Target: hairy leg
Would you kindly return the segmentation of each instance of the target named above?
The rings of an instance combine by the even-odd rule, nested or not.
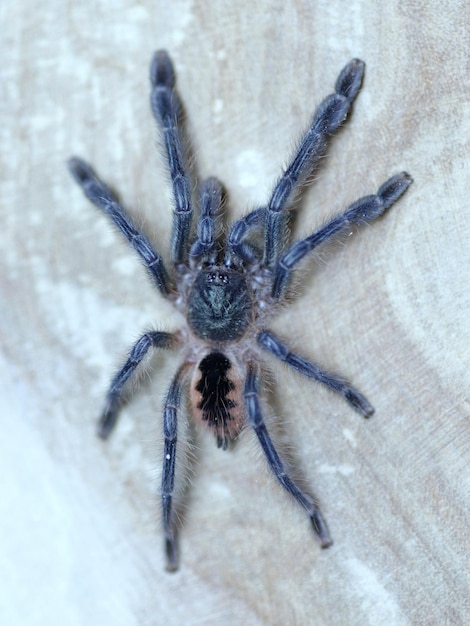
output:
[[[412,183],[412,178],[405,172],[396,175],[384,183],[379,189],[376,195],[366,196],[356,201],[342,214],[337,216],[317,231],[308,237],[293,244],[277,262],[273,276],[272,297],[277,299],[283,295],[294,267],[301,259],[319,245],[331,238],[350,228],[354,225],[373,221],[379,217],[398,200]]]
[[[167,156],[175,203],[171,252],[173,262],[177,265],[186,262],[188,257],[188,241],[191,227],[192,211],[190,187],[184,165],[184,154],[182,146],[180,129],[181,105],[178,95],[175,89],[175,72],[170,58],[166,51],[159,50],[155,53],[151,66],[150,75],[152,86],[151,105],[155,118],[161,129],[165,148]]]
[[[176,457],[177,435],[177,413],[179,408],[182,386],[182,380],[183,368],[180,368],[172,382],[166,398],[163,416],[164,451],[161,495],[162,501],[163,523],[165,538],[165,548],[168,571],[175,571],[178,567],[178,556],[176,532],[176,526],[174,518],[173,497]]]
[[[125,385],[132,377],[150,348],[171,348],[175,343],[175,338],[172,334],[164,332],[149,332],[140,337],[132,348],[128,358],[122,367],[114,377],[107,395],[106,405],[98,424],[98,434],[103,439],[107,438],[114,426],[117,420],[118,413],[122,403],[122,392]]]
[[[314,530],[320,540],[321,546],[325,548],[331,545],[332,541],[325,521],[318,506],[311,496],[304,492],[300,488],[287,473],[286,469],[276,450],[265,425],[259,402],[259,367],[252,361],[249,365],[245,384],[244,395],[248,418],[257,436],[270,468],[274,475],[287,492],[305,509],[310,518]]]
[[[133,223],[108,186],[97,177],[91,167],[86,162],[74,156],[68,163],[69,169],[72,175],[90,201],[103,211],[113,222],[126,238],[132,247],[139,255],[152,279],[161,293],[166,296],[170,290],[168,275],[161,257],[155,250],[147,238],[137,230]]]
[[[258,343],[276,357],[306,376],[314,379],[323,384],[333,391],[342,395],[347,402],[358,412],[365,417],[369,417],[373,414],[374,409],[363,395],[343,379],[336,375],[325,371],[316,365],[305,360],[289,351],[288,347],[270,331],[263,331],[256,336]]]
[[[286,209],[293,196],[307,176],[311,174],[325,150],[328,137],[335,132],[348,115],[352,104],[360,88],[364,71],[364,62],[354,58],[341,72],[335,84],[335,92],[324,99],[314,114],[311,125],[301,141],[300,145],[291,162],[278,180],[268,204],[266,213],[264,259],[264,264],[269,267],[274,267],[284,244],[285,236]]]

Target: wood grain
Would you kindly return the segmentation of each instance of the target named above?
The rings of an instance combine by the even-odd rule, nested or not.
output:
[[[0,509],[0,622],[9,625],[294,624],[353,625],[469,624],[469,538],[470,449],[469,410],[469,108],[468,4],[443,0],[345,4],[330,1],[264,2],[140,1],[73,3],[45,0],[39,7],[7,0],[2,3],[1,204],[0,414],[1,418],[0,469],[3,485]],[[336,543],[323,552],[312,536],[307,519],[273,481],[249,430],[230,454],[216,449],[210,434],[199,433],[191,450],[190,483],[181,535],[181,571],[171,576],[164,572],[158,501],[162,397],[178,361],[171,355],[155,361],[153,374],[124,410],[117,431],[106,445],[95,438],[94,429],[110,376],[130,344],[148,325],[172,329],[179,324],[172,310],[152,289],[136,259],[77,189],[66,171],[65,161],[72,153],[86,158],[117,189],[139,224],[165,249],[171,222],[169,186],[148,104],[148,65],[153,49],[167,48],[174,58],[195,160],[195,177],[215,175],[225,182],[230,198],[226,218],[240,216],[249,207],[262,203],[319,101],[331,90],[340,68],[353,56],[366,60],[366,78],[349,123],[332,142],[313,187],[304,194],[294,234],[306,234],[355,199],[372,192],[393,173],[407,169],[416,182],[388,215],[307,264],[298,298],[272,326],[299,351],[350,378],[372,401],[377,411],[370,421],[361,420],[344,402],[282,368],[272,367],[269,426],[294,452],[301,474],[318,496]]]

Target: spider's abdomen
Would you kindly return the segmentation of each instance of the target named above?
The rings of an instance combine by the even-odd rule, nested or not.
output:
[[[242,337],[251,319],[252,311],[252,305],[249,290],[244,276],[241,272],[224,267],[214,267],[203,271],[198,275],[191,289],[188,300],[188,322],[194,332],[197,336],[206,340],[219,341],[232,341]]]
[[[235,438],[239,433],[243,424],[244,414],[240,399],[241,380],[237,369],[225,355],[219,352],[212,352],[202,359],[196,371],[191,384],[191,398],[195,416],[213,430],[216,437],[218,447],[227,448],[229,441]]]

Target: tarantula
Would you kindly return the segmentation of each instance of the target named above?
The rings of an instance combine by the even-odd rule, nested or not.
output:
[[[156,287],[186,318],[186,324],[176,332],[146,332],[133,346],[126,361],[112,380],[98,430],[100,436],[105,439],[114,427],[123,398],[123,390],[150,349],[181,349],[183,361],[172,381],[164,403],[163,420],[164,451],[161,495],[167,564],[167,570],[174,571],[178,566],[176,520],[173,504],[178,412],[183,388],[188,386],[193,417],[213,430],[218,447],[226,449],[239,434],[246,421],[253,427],[271,470],[282,486],[306,511],[323,548],[332,544],[329,531],[316,501],[291,478],[268,433],[260,406],[260,364],[266,351],[302,374],[319,382],[342,396],[361,415],[368,417],[375,411],[364,396],[342,378],[291,352],[287,344],[264,326],[287,295],[293,270],[304,257],[325,241],[350,230],[352,226],[377,219],[402,195],[411,183],[411,177],[405,172],[395,175],[382,185],[376,194],[363,197],[306,238],[288,245],[288,211],[295,193],[311,174],[325,151],[327,139],[344,121],[361,86],[365,63],[356,59],[347,64],[337,79],[334,92],[321,102],[290,163],[280,176],[266,205],[250,212],[232,225],[225,237],[220,232],[220,211],[223,193],[221,183],[213,177],[203,181],[199,192],[199,212],[196,228],[192,225],[193,203],[184,162],[184,148],[181,133],[181,104],[175,88],[175,72],[167,51],[157,51],[151,64],[151,107],[162,134],[173,190],[174,208],[171,247],[172,273],[168,272],[162,258],[147,238],[137,229],[109,187],[96,176],[90,166],[78,158],[69,159],[69,170],[88,198],[111,219],[140,257]]]

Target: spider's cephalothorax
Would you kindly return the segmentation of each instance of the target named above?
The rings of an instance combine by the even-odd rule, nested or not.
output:
[[[244,274],[239,271],[217,265],[201,271],[196,277],[189,294],[187,319],[190,327],[199,338],[214,341],[232,341],[241,338],[245,332],[251,320],[252,314],[252,298]]]
[[[168,53],[161,51],[155,54],[151,67],[151,106],[162,133],[173,188],[174,210],[171,250],[172,272],[168,272],[159,253],[145,236],[139,232],[108,186],[97,178],[90,166],[76,157],[68,162],[72,174],[90,200],[112,220],[138,254],[159,291],[184,313],[187,323],[176,333],[150,331],[145,333],[133,346],[125,363],[112,380],[99,426],[99,436],[106,438],[116,422],[126,384],[133,376],[150,348],[180,349],[183,360],[167,392],[163,416],[164,450],[162,480],[162,505],[168,570],[175,570],[178,565],[175,516],[173,502],[178,414],[182,390],[188,385],[193,416],[213,430],[218,446],[226,449],[247,421],[252,426],[271,469],[278,481],[306,511],[323,548],[331,544],[328,528],[313,496],[300,488],[290,476],[267,431],[259,400],[261,365],[267,352],[304,375],[314,379],[339,394],[364,417],[370,416],[374,410],[364,396],[342,378],[326,371],[290,351],[286,343],[265,327],[266,321],[286,295],[294,267],[320,244],[336,235],[347,232],[354,226],[378,218],[402,195],[411,183],[411,177],[403,171],[386,181],[375,194],[361,198],[312,234],[293,243],[288,243],[288,208],[297,189],[315,169],[325,149],[327,139],[344,121],[360,88],[364,69],[364,63],[354,58],[340,73],[333,93],[321,102],[291,162],[280,176],[266,205],[247,214],[232,225],[224,242],[218,237],[222,187],[215,177],[201,183],[196,229],[193,233],[190,187],[184,163],[184,153],[180,131],[180,101],[174,88],[175,74]]]

